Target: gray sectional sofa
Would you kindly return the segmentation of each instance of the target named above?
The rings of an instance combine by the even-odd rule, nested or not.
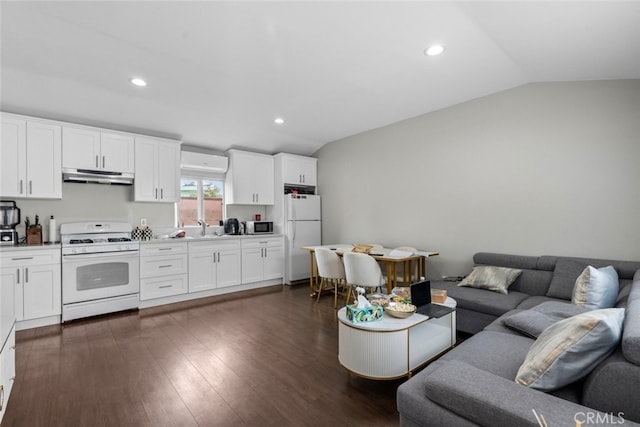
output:
[[[481,289],[462,287],[450,282],[432,283],[433,288],[444,288],[458,303],[458,329],[473,335],[398,387],[397,402],[401,426],[468,426],[477,425],[506,426],[575,426],[579,420],[584,425],[640,425],[640,394],[640,262],[549,256],[535,257],[484,253],[474,255],[474,264],[516,268],[524,270],[505,295]],[[621,343],[583,378],[553,391],[544,392],[518,384],[515,380],[519,369],[536,340],[507,326],[516,315],[525,316],[549,307],[569,318],[579,312],[570,302],[575,281],[587,265],[597,267],[614,266],[619,277],[619,291],[615,307],[625,308]]]

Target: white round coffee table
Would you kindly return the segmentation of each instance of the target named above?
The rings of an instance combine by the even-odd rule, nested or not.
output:
[[[352,323],[346,316],[346,306],[337,312],[339,323],[339,361],[348,371],[366,378],[377,379],[393,379],[411,375],[413,371],[452,347],[456,340],[455,311],[440,318],[429,318],[419,314],[415,314],[405,319],[394,318],[386,313],[381,321],[358,323]],[[455,308],[456,301],[449,296],[443,305]]]

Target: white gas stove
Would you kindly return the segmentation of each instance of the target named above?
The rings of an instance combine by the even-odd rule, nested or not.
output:
[[[81,222],[61,224],[62,256],[63,301],[62,314],[63,321],[135,308],[139,306],[139,242],[131,240],[131,225],[123,222]]]

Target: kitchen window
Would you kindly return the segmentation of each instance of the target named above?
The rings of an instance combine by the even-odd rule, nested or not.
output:
[[[180,200],[178,208],[178,223],[181,227],[190,226],[196,226],[199,219],[203,219],[208,225],[218,225],[219,221],[223,219],[223,202],[224,182],[220,180],[201,178],[193,178],[182,176],[180,182]]]

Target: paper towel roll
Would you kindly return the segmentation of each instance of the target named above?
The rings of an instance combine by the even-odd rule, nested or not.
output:
[[[56,221],[53,216],[51,216],[49,222],[49,239],[48,239],[50,243],[53,243],[57,241],[56,236],[57,232],[56,225]]]

